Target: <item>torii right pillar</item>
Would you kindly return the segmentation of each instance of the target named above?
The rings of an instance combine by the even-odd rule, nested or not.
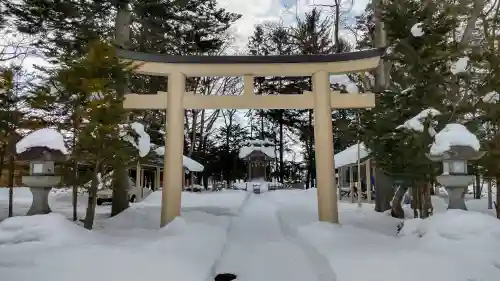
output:
[[[339,223],[337,200],[337,188],[335,178],[333,140],[331,96],[329,73],[325,71],[320,71],[313,74],[312,78],[312,82],[314,97],[314,124],[315,146],[316,178],[318,211],[320,221],[335,223]]]

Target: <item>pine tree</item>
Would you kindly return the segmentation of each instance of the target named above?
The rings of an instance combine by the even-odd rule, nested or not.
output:
[[[297,53],[302,55],[319,54],[331,54],[335,52],[335,47],[331,39],[331,30],[332,24],[328,18],[323,19],[321,11],[315,8],[310,12],[305,14],[304,20],[299,19],[291,35],[297,48]],[[302,116],[301,120],[297,120],[299,123],[298,128],[300,132],[300,139],[304,142],[305,160],[307,163],[307,174],[306,189],[315,178],[314,138],[313,117],[312,109],[301,110]],[[300,82],[295,86],[306,91],[312,91],[311,77],[307,77]]]
[[[114,48],[108,43],[100,41],[95,41],[89,45],[88,54],[78,59],[61,62],[61,66],[54,79],[62,92],[67,92],[64,98],[72,97],[72,101],[77,100],[81,102],[83,110],[71,112],[70,118],[86,120],[86,122],[79,123],[81,132],[76,135],[76,144],[73,148],[72,153],[78,156],[78,160],[91,164],[93,168],[92,186],[89,190],[89,201],[85,223],[86,228],[92,228],[98,179],[98,174],[119,163],[119,165],[127,166],[134,161],[134,148],[120,137],[126,120],[127,113],[122,104],[124,99],[116,95],[116,84],[123,79],[131,69],[128,65],[119,61],[115,54]]]
[[[427,132],[396,132],[396,126],[402,124],[426,108],[435,108],[443,114],[437,118],[437,129],[442,128],[449,121],[462,121],[470,111],[469,101],[460,99],[462,91],[466,91],[471,78],[469,74],[453,74],[450,70],[451,63],[464,55],[469,55],[473,63],[477,59],[467,46],[460,44],[461,39],[456,34],[455,30],[462,24],[463,16],[466,12],[457,5],[445,2],[427,2],[426,6],[419,1],[387,1],[382,7],[382,15],[390,44],[385,59],[390,68],[391,83],[386,91],[379,93],[377,98],[378,104],[373,110],[365,113],[363,118],[365,141],[372,152],[378,166],[395,177],[403,177],[408,180],[409,184],[422,190],[427,190],[427,182],[432,181],[436,171],[436,165],[429,162],[425,156],[432,139]],[[417,24],[421,24],[424,34],[420,36],[412,34],[411,30]],[[410,145],[411,149],[402,149]]]
[[[3,176],[4,167],[7,166],[7,185],[10,189],[9,194],[9,208],[8,212],[9,216],[13,216],[13,192],[16,163],[15,164],[16,154],[16,144],[21,138],[23,129],[29,129],[33,126],[29,121],[29,110],[26,106],[26,96],[30,87],[29,81],[34,77],[21,67],[16,65],[9,66],[0,68],[0,177]]]

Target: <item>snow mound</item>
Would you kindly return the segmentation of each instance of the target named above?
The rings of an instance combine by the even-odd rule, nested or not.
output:
[[[8,218],[0,223],[0,245],[7,244],[17,244],[33,242],[37,242],[45,245],[56,246],[71,243],[80,243],[83,241],[89,241],[91,233],[87,230],[67,220],[63,215],[55,213],[45,215],[23,216]]]
[[[427,219],[413,219],[405,221],[404,227],[399,234],[403,236],[417,236],[421,237],[430,236],[437,236],[451,240],[462,240],[471,239],[475,240],[488,239],[500,239],[500,222],[495,218],[489,215],[477,212],[458,210],[447,210],[446,212],[437,214]]]
[[[430,149],[430,155],[440,155],[449,150],[453,146],[468,146],[475,150],[475,151],[479,151],[480,147],[480,143],[477,137],[469,131],[465,126],[461,124],[452,123],[446,125],[445,128],[435,135],[434,141]]]
[[[29,149],[33,147],[45,147],[51,149],[60,151],[64,154],[68,154],[68,150],[65,145],[63,135],[57,131],[53,129],[48,128],[44,128],[32,132],[19,141],[16,145],[16,151],[18,154],[24,152]]]

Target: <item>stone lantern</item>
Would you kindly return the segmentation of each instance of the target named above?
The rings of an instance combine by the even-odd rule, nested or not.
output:
[[[473,160],[477,160],[484,156],[485,152],[483,151],[478,151],[469,146],[459,145],[452,145],[448,150],[439,155],[425,154],[431,161],[442,162],[443,172],[441,175],[436,178],[438,183],[444,186],[448,194],[449,203],[448,204],[448,209],[458,209],[467,210],[464,198],[467,187],[474,182],[474,176],[468,174],[467,167],[467,162]]]
[[[50,191],[53,187],[61,182],[61,176],[57,176],[55,173],[55,163],[65,159],[65,155],[60,150],[56,150],[45,147],[38,146],[36,147],[32,147],[19,154],[17,160],[28,163],[30,167],[30,176],[22,176],[22,183],[30,188],[30,190],[33,196],[32,203],[27,215],[46,214],[52,212],[51,211],[48,201],[48,196]]]

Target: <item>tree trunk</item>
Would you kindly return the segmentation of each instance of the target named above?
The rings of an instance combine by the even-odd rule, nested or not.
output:
[[[391,216],[397,218],[404,219],[405,217],[404,211],[402,207],[402,202],[404,198],[404,196],[408,189],[408,187],[406,186],[400,185],[402,186],[399,186],[395,193],[391,202]]]
[[[15,158],[13,154],[9,155],[9,163],[8,178],[9,196],[8,217],[12,217],[13,215],[13,193],[15,174]]]
[[[93,176],[89,190],[88,201],[85,220],[84,221],[84,228],[91,230],[93,226],[95,215],[95,211],[97,199],[97,187],[99,182],[97,177],[100,170],[99,164],[96,164],[95,168],[94,169]]]
[[[387,46],[387,37],[384,25],[381,15],[381,8],[382,0],[373,0],[373,4],[375,28],[374,41],[375,47],[383,47]],[[390,202],[393,192],[392,184],[376,184],[375,187],[376,196],[375,201],[375,210],[381,212],[382,212],[390,208]],[[390,80],[389,65],[381,61],[378,66],[375,72],[375,83],[373,91],[376,93],[382,92],[387,86]],[[380,179],[376,182],[379,183]],[[381,172],[376,174],[382,174]]]
[[[432,189],[431,185],[426,181],[422,181],[424,182],[421,182],[421,211],[421,218],[426,218],[432,215],[433,213],[433,208],[431,199],[431,195],[430,193]]]
[[[488,180],[488,188],[487,199],[488,209],[493,209],[492,198],[492,180],[490,177]]]
[[[375,205],[375,211],[380,212],[384,212],[391,209],[390,201],[393,197],[394,193],[393,187],[393,183],[391,178],[383,173],[380,169],[375,169],[375,188],[376,192]]]
[[[73,177],[72,197],[73,221],[77,221],[78,217],[77,213],[77,209],[78,189],[78,183],[77,185],[78,179],[78,162],[75,158],[74,160],[73,164],[72,179]]]
[[[2,177],[4,168],[5,161],[6,149],[7,148],[2,147],[0,151],[0,178]]]
[[[73,128],[72,145],[72,149],[73,153],[72,156],[73,166],[71,178],[72,180],[72,201],[73,221],[77,221],[78,217],[77,210],[78,188],[78,159],[76,159],[78,129],[80,128],[80,122],[79,111],[78,107],[73,107]]]
[[[279,142],[280,164],[280,168],[279,175],[280,181],[283,185],[284,181],[284,132],[283,116],[284,110],[280,110],[279,123]]]
[[[498,184],[500,181],[500,174],[497,174],[495,179],[496,185],[495,183],[496,189],[496,200],[495,205],[496,215],[499,220],[500,218],[500,190]]]
[[[113,173],[113,188],[112,203],[111,216],[114,216],[120,213],[129,207],[129,198],[128,194],[129,184],[129,178],[128,173],[125,168],[115,169]],[[121,167],[125,167],[122,162]]]
[[[313,120],[313,111],[309,109],[308,112],[307,138],[308,141],[306,142],[308,158],[307,172],[307,176],[306,189],[307,189],[311,186],[313,178],[312,174],[314,166],[314,158],[313,154],[314,150],[314,136],[312,120]]]
[[[476,165],[475,182],[475,199],[481,199],[482,188],[481,187],[481,183],[479,171],[478,168],[480,168]]]
[[[113,185],[112,206],[112,216],[116,215],[129,207],[128,196],[128,173],[123,162],[117,161],[114,167]],[[115,21],[115,43],[120,47],[126,49],[130,38],[130,28],[131,14],[128,9],[129,1],[118,1],[117,6],[117,15]],[[127,90],[127,80],[120,82],[117,88],[117,94],[120,98],[124,96]]]
[[[335,0],[335,10],[334,29],[334,37],[335,41],[336,53],[341,53],[342,51],[342,47],[340,43],[340,14],[341,4],[341,0]]]

